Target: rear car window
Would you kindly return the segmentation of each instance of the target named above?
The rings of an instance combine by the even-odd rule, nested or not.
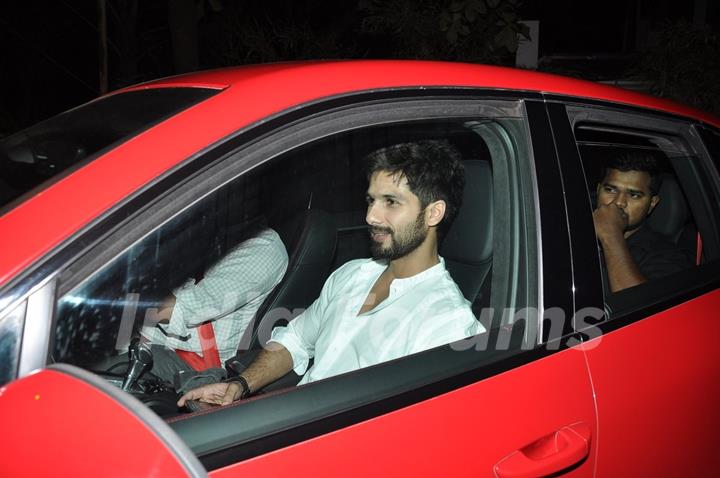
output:
[[[213,88],[156,88],[119,93],[86,104],[56,116],[2,140],[0,144],[0,211],[11,209],[11,203],[27,192],[58,176],[72,167],[90,160],[109,147],[125,141],[165,119],[219,92]]]

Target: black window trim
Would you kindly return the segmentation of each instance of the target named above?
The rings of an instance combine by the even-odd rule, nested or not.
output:
[[[544,319],[540,327],[542,343],[557,345],[559,340],[573,333],[572,322],[566,318],[574,316],[574,309],[572,265],[570,252],[569,226],[567,220],[564,185],[560,173],[557,150],[548,116],[546,103],[537,101],[526,101],[526,108],[535,159],[535,176],[539,193],[541,242],[542,270],[540,277],[542,284],[541,310],[545,311],[554,308],[559,308],[563,314],[559,337],[556,331],[558,325]]]
[[[595,234],[591,215],[586,215],[589,204],[575,198],[587,197],[586,180],[566,110],[563,104],[548,102],[547,107],[553,131],[553,135],[558,151],[560,168],[565,195],[568,221],[568,233],[570,237],[573,266],[573,283],[572,288],[574,301],[572,330],[576,331],[580,328],[575,315],[584,309],[591,308],[604,311],[603,303],[602,282],[597,280],[601,275],[599,257],[594,261],[592,256],[586,258],[588,245],[592,248],[595,242]],[[605,316],[594,318],[588,316],[581,318],[585,322],[596,323],[603,320]],[[586,241],[588,237],[592,238],[591,242]]]

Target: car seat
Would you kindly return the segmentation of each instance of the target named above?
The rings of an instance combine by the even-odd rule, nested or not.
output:
[[[253,335],[243,337],[240,348],[257,349],[261,347],[260,339],[258,335],[261,327],[268,331],[278,325],[282,325],[292,318],[289,314],[295,310],[295,315],[309,306],[319,295],[323,285],[329,274],[337,242],[337,228],[334,220],[329,213],[316,209],[309,209],[302,212],[291,220],[271,225],[277,231],[286,247],[289,258],[288,267],[284,278],[266,299],[258,310],[252,326],[244,333]],[[265,324],[271,320],[272,324]]]
[[[440,255],[444,258],[447,269],[467,300],[473,303],[484,298],[480,294],[483,285],[489,284],[493,250],[493,183],[490,162],[477,160],[464,160],[466,183],[463,196],[463,202],[457,217],[448,231],[440,247]]]
[[[661,234],[695,259],[698,264],[702,253],[701,243],[696,226],[689,220],[689,211],[685,197],[674,176],[670,174],[664,174],[662,184],[659,191],[661,199],[648,218],[648,225],[656,232]]]

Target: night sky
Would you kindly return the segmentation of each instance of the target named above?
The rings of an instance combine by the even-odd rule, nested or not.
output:
[[[107,20],[109,90],[130,84],[177,73],[182,70],[173,54],[173,24],[176,30],[181,4],[190,5],[195,33],[179,37],[198,51],[184,69],[204,69],[236,64],[316,58],[408,58],[418,38],[433,37],[443,40],[445,33],[437,31],[437,21],[428,22],[411,10],[484,2],[491,5],[510,0],[390,0],[383,2],[368,0],[225,1],[217,0],[106,0]],[[2,92],[0,99],[0,138],[100,95],[99,28],[99,0],[33,0],[24,2],[7,2],[0,13],[0,77]],[[626,68],[657,41],[657,30],[667,23],[695,19],[697,2],[704,7],[705,24],[717,34],[720,2],[699,0],[694,1],[605,0],[601,2],[524,0],[516,10],[518,19],[540,21],[539,56],[545,58],[539,68],[596,80],[627,76]],[[456,61],[489,61],[459,49],[452,54],[437,47],[413,56]],[[514,57],[506,55],[488,60],[493,63],[512,64]],[[577,55],[605,57],[605,61],[577,61]],[[382,31],[384,24],[409,19],[400,29],[394,24]],[[393,15],[398,11],[403,15],[401,20],[396,16],[384,22],[382,15]]]

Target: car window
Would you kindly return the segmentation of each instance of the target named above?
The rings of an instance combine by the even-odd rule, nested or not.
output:
[[[654,302],[653,284],[690,276],[696,268],[717,258],[715,247],[716,229],[712,220],[714,214],[707,201],[715,192],[702,178],[703,161],[687,124],[634,115],[614,114],[605,110],[577,107],[572,107],[568,110],[573,122],[573,130],[585,175],[589,203],[598,242],[598,256],[606,305],[616,315]]]
[[[0,387],[15,378],[18,370],[20,349],[22,338],[26,306],[26,302],[24,302],[16,307],[0,318]]]
[[[489,363],[537,344],[537,318],[526,309],[537,310],[536,252],[532,168],[521,103],[509,103],[483,116],[467,116],[383,123],[347,129],[336,122],[331,123],[339,132],[318,134],[300,145],[282,147],[283,140],[292,145],[294,136],[288,133],[229,155],[206,174],[207,188],[201,177],[184,184],[151,210],[119,230],[63,273],[60,279],[50,360],[74,364],[95,372],[121,387],[127,379],[129,351],[139,336],[163,347],[186,365],[190,375],[177,372],[173,379],[153,377],[153,368],[130,390],[162,416],[172,417],[187,411],[174,409],[176,393],[195,369],[211,368],[221,378],[223,364],[238,351],[241,362],[263,347],[275,327],[291,322],[315,301],[329,276],[349,262],[370,257],[366,217],[368,183],[363,161],[368,153],[382,147],[412,141],[439,140],[459,150],[466,172],[466,191],[459,214],[439,251],[469,310],[479,333],[440,349],[442,359],[429,359],[424,352],[384,363],[349,373],[352,384],[405,369],[403,381],[377,379],[350,397],[340,396],[347,388],[322,393],[322,398],[281,419],[296,421],[368,400],[368,396],[399,393],[405,388]],[[189,327],[176,329],[162,323],[169,296],[184,301]],[[189,330],[228,319],[235,324],[213,328],[214,350],[198,332],[196,341]],[[308,386],[292,388],[302,377],[290,374],[263,391],[269,396],[271,390],[304,391]],[[217,431],[232,441],[257,433],[249,428]],[[198,295],[190,292],[210,279],[219,284]],[[277,414],[256,425],[265,430],[282,417]],[[422,313],[422,308],[407,311],[408,319]],[[153,359],[165,354],[152,347]],[[204,361],[213,353],[219,360]]]
[[[78,164],[86,162],[109,146],[127,140],[160,121],[185,109],[215,94],[218,90],[203,88],[152,88],[144,90],[131,91],[108,96],[78,107],[33,126],[0,141],[0,210],[20,196]]]

